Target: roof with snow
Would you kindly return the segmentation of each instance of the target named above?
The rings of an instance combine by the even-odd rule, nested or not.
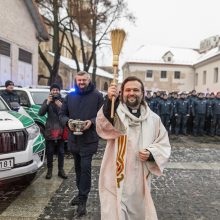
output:
[[[77,69],[76,65],[75,60],[61,56],[60,59],[60,61],[64,64],[68,66],[72,69],[76,70]],[[113,74],[112,74],[97,67],[96,71],[96,75],[99,76],[105,77],[106,78],[113,79]],[[93,72],[93,68],[91,65],[88,72],[91,73]],[[80,68],[82,71],[83,67],[83,64],[81,63],[79,63]],[[54,56],[54,53],[48,52],[50,55]]]
[[[216,47],[210,50],[205,53],[200,54],[200,55],[194,64],[195,65],[211,58],[220,54],[220,47]]]
[[[130,57],[127,59],[125,63],[130,62],[146,63],[163,64],[167,64],[188,65],[195,65],[213,57],[220,54],[220,47],[216,47],[204,53],[199,53],[197,49],[188,48],[172,47],[168,47],[152,45],[143,45]],[[171,56],[171,61],[168,61],[163,58],[167,56]]]
[[[196,49],[187,48],[167,47],[163,46],[143,45],[130,57],[127,60],[127,62],[154,63],[162,64],[169,63],[174,64],[189,65],[193,65],[198,58],[199,54]],[[172,60],[171,62],[167,62],[162,58],[165,56],[170,53],[172,56]]]

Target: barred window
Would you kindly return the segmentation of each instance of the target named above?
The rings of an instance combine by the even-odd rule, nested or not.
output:
[[[10,57],[10,44],[4,41],[0,40],[0,54]]]

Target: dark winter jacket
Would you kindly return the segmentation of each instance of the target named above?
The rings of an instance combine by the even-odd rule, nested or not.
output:
[[[213,115],[216,116],[214,115],[219,115],[220,113],[220,98],[217,98],[213,100]]]
[[[46,114],[48,115],[45,127],[45,139],[48,140],[57,140],[62,138],[63,131],[64,127],[59,120],[59,115],[60,107],[57,106],[54,102],[50,102],[48,106],[47,104],[47,100],[45,100],[42,105],[38,113],[39,116],[42,116]],[[63,101],[60,95],[59,99],[61,102]]]
[[[207,112],[207,101],[208,100],[199,98],[195,101],[194,102],[193,109],[192,113],[193,111],[193,116],[197,115],[198,114],[205,114],[206,116]]]
[[[61,121],[63,125],[66,125],[69,119],[75,119],[73,120],[79,119],[83,121],[91,120],[92,124],[88,130],[83,131],[83,135],[74,135],[73,132],[69,131],[68,140],[68,146],[71,151],[83,154],[88,154],[97,152],[98,142],[99,138],[96,132],[96,128],[95,124],[97,113],[103,104],[103,96],[100,92],[95,89],[94,85],[90,83],[86,89],[81,92],[76,85],[76,91],[72,92],[66,96],[59,115]]]
[[[10,107],[11,107],[11,103],[13,102],[17,102],[20,106],[20,98],[15,91],[10,92],[6,90],[4,91],[3,91],[1,95],[4,100],[9,106]]]
[[[179,116],[179,114],[186,115],[190,113],[190,107],[189,100],[180,98],[180,99],[177,100],[175,104],[174,110],[174,114],[178,114]]]

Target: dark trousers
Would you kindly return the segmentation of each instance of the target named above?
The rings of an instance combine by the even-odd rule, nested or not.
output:
[[[218,114],[214,115],[213,120],[211,126],[211,133],[212,135],[216,134],[216,135],[220,136],[220,114],[216,115]]]
[[[187,124],[188,116],[187,116],[183,114],[179,114],[176,118],[176,123],[175,134],[177,135],[181,133],[184,134],[186,134],[186,130],[187,130],[186,126]]]
[[[195,135],[200,134],[198,135],[203,135],[204,133],[205,118],[205,114],[196,114],[195,118],[194,119],[193,134]]]
[[[46,143],[46,148],[47,164],[47,168],[52,168],[53,166],[53,156],[55,151],[55,147],[57,149],[58,161],[58,168],[59,170],[63,169],[64,163],[64,141],[62,140],[47,140]]]
[[[79,197],[80,201],[86,202],[91,188],[91,166],[92,158],[93,154],[85,155],[81,156],[80,154],[76,153],[73,154],[74,159],[76,176],[76,184],[79,191]]]
[[[168,133],[170,133],[170,115],[168,114],[164,114],[160,116],[161,118],[161,120]]]

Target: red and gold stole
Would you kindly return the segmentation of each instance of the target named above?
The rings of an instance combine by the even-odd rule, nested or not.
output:
[[[117,187],[120,188],[120,183],[124,178],[125,159],[126,146],[127,140],[127,135],[123,135],[118,138],[118,144],[116,165],[117,171],[116,169]]]

